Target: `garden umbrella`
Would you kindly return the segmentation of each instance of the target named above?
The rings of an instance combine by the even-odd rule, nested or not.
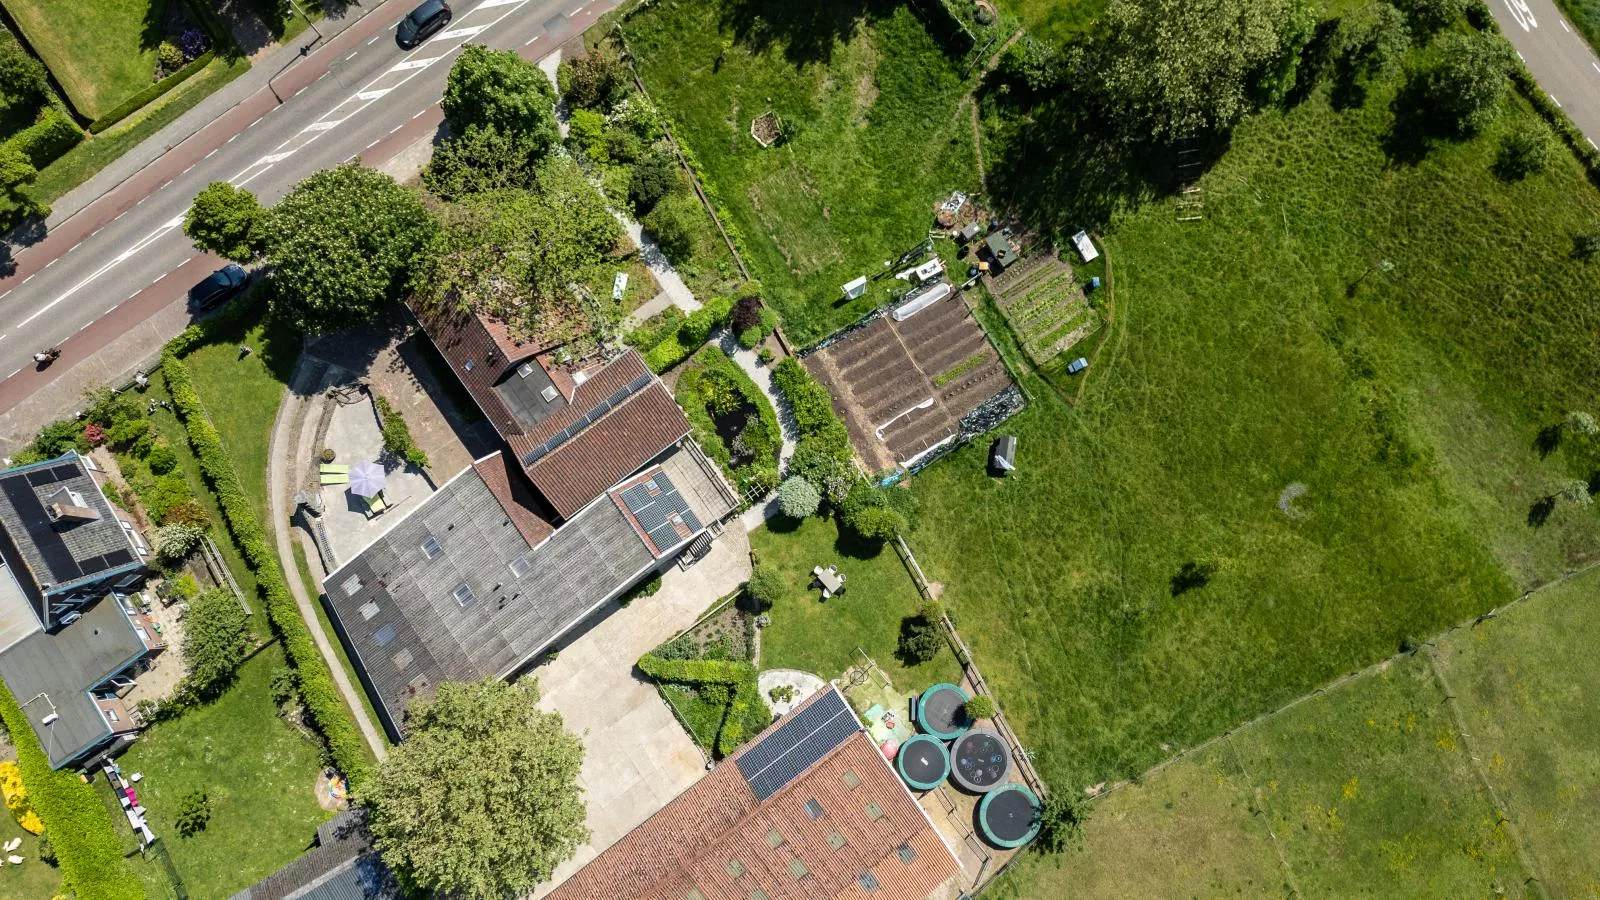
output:
[[[382,492],[385,486],[386,474],[382,466],[374,462],[364,462],[352,468],[349,474],[350,489],[354,494],[364,497],[372,497]]]

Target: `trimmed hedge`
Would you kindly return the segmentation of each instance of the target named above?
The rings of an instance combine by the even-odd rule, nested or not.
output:
[[[63,880],[63,894],[72,894],[79,900],[141,900],[146,896],[140,881],[124,861],[121,844],[111,825],[108,813],[93,786],[69,771],[52,771],[49,761],[24,713],[9,688],[0,683],[0,716],[15,747],[23,780],[31,804],[45,824],[46,833],[56,853]]]
[[[98,134],[130,115],[147,104],[157,99],[208,65],[217,56],[214,49],[200,55],[171,75],[135,94],[91,123],[88,128],[89,132]]]
[[[704,684],[727,685],[730,691],[731,701],[716,739],[715,751],[719,758],[724,758],[771,723],[771,712],[761,700],[755,667],[748,662],[724,660],[669,660],[648,654],[639,659],[637,664],[640,670],[658,680],[695,685]]]
[[[767,398],[745,371],[717,346],[705,346],[691,357],[706,373],[715,372],[727,378],[746,403],[755,408],[763,432],[772,450],[769,456],[755,459],[737,469],[732,466],[732,450],[724,443],[706,406],[698,379],[703,376],[702,371],[685,371],[678,380],[676,397],[690,421],[697,441],[742,491],[762,489],[762,494],[772,489],[778,481],[778,457],[782,442],[782,434],[776,414]]]
[[[658,374],[667,370],[684,361],[704,344],[716,327],[724,323],[730,315],[733,304],[732,298],[723,297],[710,300],[700,309],[688,315],[682,324],[645,355],[647,365]]]
[[[779,362],[773,369],[773,382],[789,402],[795,418],[795,426],[802,436],[819,433],[840,421],[833,410],[830,395],[824,387],[807,373],[798,361],[790,357]]]
[[[190,327],[164,347],[162,367],[177,411],[202,470],[216,494],[233,540],[255,575],[267,613],[297,674],[300,694],[336,765],[354,788],[360,786],[370,773],[361,738],[334,684],[330,670],[315,645],[308,628],[288,588],[280,561],[272,550],[266,532],[250,506],[249,499],[198,394],[186,364],[179,358],[179,353],[195,345],[218,320]]]
[[[69,117],[54,106],[46,106],[37,122],[13,136],[6,142],[23,153],[36,169],[41,169],[64,154],[83,139],[83,133]]]

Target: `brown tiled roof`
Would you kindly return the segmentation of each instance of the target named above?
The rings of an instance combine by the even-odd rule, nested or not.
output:
[[[582,384],[571,390],[569,406],[550,415],[527,432],[526,439],[529,447],[541,444],[564,429],[639,377],[649,375],[650,371],[637,351],[630,349],[602,368]]]
[[[517,362],[549,348],[535,341],[527,339],[519,333],[514,336],[511,328],[507,323],[491,318],[477,317],[479,322],[509,362]]]
[[[494,390],[494,386],[511,363],[485,322],[470,311],[451,306],[426,311],[413,299],[412,308],[423,328],[489,421],[503,437],[509,440],[523,429]]]
[[[957,862],[869,738],[860,730],[763,803],[757,801],[732,757],[569,878],[550,895],[550,900],[626,897],[635,900],[685,900],[694,889],[706,900],[748,900],[756,887],[773,900],[856,898],[863,900],[921,900],[959,871]],[[871,871],[880,887],[869,894],[859,884],[860,876]],[[824,814],[814,821],[806,808],[809,799],[821,805]],[[902,861],[897,850],[904,843],[916,854],[910,863]],[[852,789],[845,781],[846,772],[853,773],[860,784]],[[797,877],[790,865],[797,859],[807,871]],[[829,838],[836,830],[844,841],[836,850]],[[869,801],[883,813],[875,818],[866,810]],[[775,848],[768,836],[772,831],[782,842]]]
[[[621,403],[558,448],[526,467],[530,479],[559,515],[568,518],[596,497],[689,434],[691,428],[683,412],[661,383],[656,380]]]
[[[511,469],[515,463],[507,459],[504,453],[498,452],[474,463],[474,467],[514,525],[531,546],[537,546],[553,533],[554,527],[540,509],[540,505],[522,477]]]

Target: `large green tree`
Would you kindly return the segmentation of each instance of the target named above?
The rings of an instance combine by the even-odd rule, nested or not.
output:
[[[1170,140],[1228,129],[1256,105],[1277,101],[1293,84],[1300,54],[1314,32],[1315,20],[1302,0],[1111,0],[1093,56],[1094,79],[1113,120],[1110,124],[1122,134],[1141,139]]]
[[[555,314],[574,305],[571,286],[592,276],[622,235],[622,229],[599,195],[570,159],[551,157],[538,167],[532,190],[495,192],[472,196],[442,212],[442,226],[425,252],[413,286],[426,304],[453,303],[500,318],[529,333],[548,334],[553,327],[582,328],[582,316]]]
[[[431,238],[435,225],[417,193],[400,185],[387,175],[351,163],[314,174],[298,184],[272,211],[267,229],[266,259],[274,268],[273,309],[314,335],[346,329],[373,319],[380,305],[399,293],[416,252]]]
[[[186,685],[204,699],[218,695],[230,682],[248,647],[245,612],[239,600],[230,591],[214,589],[203,592],[189,603],[189,608],[184,617],[184,639],[182,645],[182,659],[187,670]]]
[[[1475,134],[1493,122],[1499,114],[1501,102],[1509,87],[1508,77],[1517,60],[1511,46],[1496,33],[1446,33],[1438,41],[1439,62],[1428,72],[1424,83],[1427,99],[1446,125],[1465,135]]]
[[[461,135],[472,125],[492,125],[502,132],[524,136],[540,144],[546,151],[560,139],[554,112],[555,94],[548,77],[534,64],[524,60],[513,51],[493,51],[479,45],[470,45],[464,49],[450,71],[441,104],[446,122],[453,134]]]
[[[199,249],[239,262],[249,262],[258,257],[264,249],[267,212],[251,191],[218,181],[210,184],[198,194],[185,216],[183,230]]]
[[[504,131],[491,124],[474,124],[440,144],[422,174],[424,184],[431,193],[446,200],[460,200],[472,194],[508,189],[526,189],[533,184],[538,160],[548,151],[548,146],[524,135]]]
[[[570,858],[590,835],[584,824],[586,809],[577,780],[584,750],[578,738],[564,728],[560,714],[539,711],[537,682],[527,678],[512,685],[494,678],[483,682],[441,684],[432,699],[416,701],[407,709],[407,740],[390,751],[378,776],[370,780],[361,799],[371,807],[369,826],[383,859],[411,889],[432,894],[479,900],[517,895],[550,878],[555,866]]]

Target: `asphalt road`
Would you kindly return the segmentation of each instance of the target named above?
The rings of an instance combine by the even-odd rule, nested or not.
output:
[[[1600,60],[1579,32],[1568,23],[1551,0],[1490,0],[1489,5],[1505,34],[1541,86],[1562,108],[1592,144],[1600,138]]]
[[[451,25],[409,53],[396,46],[394,27],[416,0],[390,0],[316,51],[268,88],[250,97],[15,256],[16,270],[0,282],[0,410],[9,408],[56,373],[36,370],[31,354],[48,346],[61,345],[64,357],[51,368],[57,372],[114,335],[180,299],[189,288],[224,262],[198,252],[181,232],[181,219],[195,195],[214,180],[252,189],[267,205],[276,201],[307,174],[356,158],[381,159],[436,129],[442,118],[437,106],[450,65],[461,48],[472,42],[543,57],[616,4],[611,0],[458,0]],[[79,334],[92,325],[101,333],[96,341]]]

